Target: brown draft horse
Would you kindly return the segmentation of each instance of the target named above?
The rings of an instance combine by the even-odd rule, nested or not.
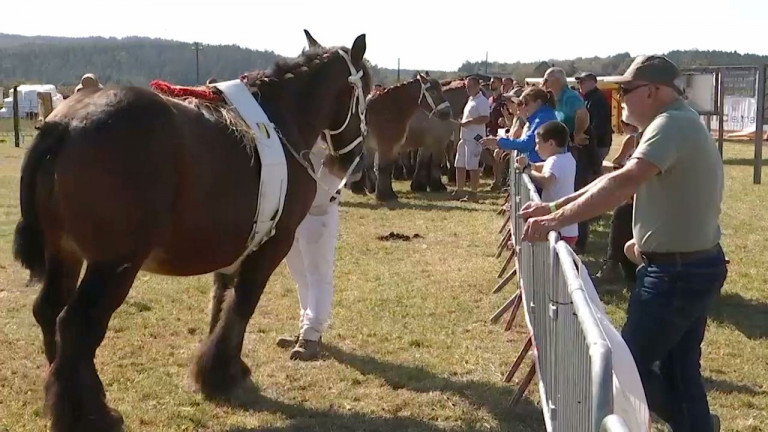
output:
[[[33,275],[44,279],[32,311],[42,330],[45,353],[50,366],[45,387],[46,405],[51,415],[51,430],[59,432],[121,430],[122,415],[107,405],[105,391],[94,364],[94,356],[105,335],[111,316],[125,299],[139,270],[177,276],[208,274],[231,265],[245,251],[257,208],[261,167],[258,155],[216,111],[162,96],[145,88],[127,87],[115,89],[87,89],[71,97],[48,117],[23,161],[20,192],[22,217],[15,232],[14,255]],[[270,276],[289,251],[297,228],[311,206],[317,186],[304,161],[290,155],[308,153],[324,129],[337,131],[331,136],[329,164],[336,174],[345,172],[362,152],[362,144],[340,155],[361,137],[364,126],[359,115],[351,115],[357,95],[370,93],[370,76],[363,60],[366,48],[365,35],[360,35],[350,48],[313,49],[294,60],[277,62],[269,71],[249,74],[246,83],[282,136],[288,171],[287,196],[274,235],[241,262],[232,296],[211,314],[211,331],[193,362],[192,376],[200,391],[208,397],[226,396],[250,376],[250,369],[241,359],[244,332]],[[352,69],[363,72],[362,81],[351,81]],[[77,285],[84,260],[88,264],[83,278]]]
[[[410,120],[420,106],[431,117],[435,116],[439,119],[445,120],[450,118],[452,114],[450,106],[443,97],[439,81],[421,73],[414,79],[386,89],[381,93],[370,98],[366,109],[368,130],[366,141],[366,152],[378,155],[378,173],[376,186],[369,185],[368,190],[374,190],[377,201],[393,201],[398,199],[392,188],[392,175],[394,167],[398,161],[398,155],[406,137]],[[350,182],[350,188],[354,193],[364,194],[366,178],[355,182]],[[305,35],[309,48],[318,49],[324,47],[305,29]],[[373,172],[374,157],[368,157],[367,178],[368,183],[377,176]]]
[[[381,93],[370,98],[367,107],[367,122],[369,130],[366,142],[366,151],[372,154],[376,151],[378,158],[378,172],[372,176],[371,167],[372,157],[368,157],[368,169],[365,176],[369,182],[374,178],[376,179],[375,190],[376,199],[383,202],[394,201],[398,199],[392,187],[392,176],[394,167],[398,160],[398,155],[404,143],[411,119],[419,108],[425,111],[429,117],[436,117],[441,120],[447,120],[452,116],[451,108],[443,96],[440,84],[436,79],[427,77],[420,73],[415,79],[387,88]],[[357,193],[365,190],[365,180],[350,183],[350,188]],[[373,185],[368,185],[368,191],[374,189]]]

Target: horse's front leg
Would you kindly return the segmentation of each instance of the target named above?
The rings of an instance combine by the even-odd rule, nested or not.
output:
[[[219,322],[222,310],[227,293],[234,285],[236,278],[236,273],[228,274],[220,272],[214,272],[214,287],[211,304],[211,315],[209,325],[209,330],[208,335],[212,334]]]
[[[241,358],[244,335],[249,321],[261,297],[269,278],[288,252],[293,242],[293,231],[289,236],[287,230],[279,231],[244,260],[241,264],[232,295],[223,304],[217,324],[201,347],[192,367],[192,377],[197,388],[206,396],[212,398],[221,398],[229,395],[250,376],[250,370]]]

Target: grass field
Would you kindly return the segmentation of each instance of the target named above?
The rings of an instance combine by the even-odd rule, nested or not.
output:
[[[346,194],[342,203],[333,321],[325,338],[327,353],[321,361],[306,364],[293,362],[273,343],[278,336],[294,333],[299,312],[295,286],[283,264],[273,276],[251,322],[245,341],[244,359],[252,368],[256,389],[237,407],[213,404],[188,389],[187,373],[193,354],[206,331],[211,277],[169,278],[141,273],[123,307],[116,313],[96,361],[111,404],[125,415],[128,431],[536,431],[544,430],[533,387],[517,411],[506,407],[516,388],[500,381],[526,335],[521,321],[509,334],[486,320],[511,293],[510,287],[499,295],[490,295],[501,261],[493,259],[501,217],[494,214],[503,199],[498,195],[483,195],[481,204],[462,204],[447,200],[447,196],[406,193],[406,182],[396,183],[402,202],[392,210],[373,203],[373,199]],[[750,146],[730,143],[726,149],[727,190],[723,213],[724,245],[732,264],[724,295],[715,309],[704,347],[703,365],[713,409],[721,414],[724,431],[768,431],[768,254],[765,250],[765,230],[768,220],[761,211],[768,207],[768,186],[751,185]],[[25,287],[26,273],[10,258],[13,229],[18,217],[18,180],[22,151],[9,142],[0,144],[0,390],[0,431],[44,431],[48,423],[42,412],[42,387],[46,367],[39,331],[30,311],[37,288]],[[599,223],[586,263],[594,270],[604,250],[606,219]],[[626,295],[612,295],[603,299],[618,327],[622,322]],[[375,237],[392,231],[425,236],[412,242],[381,242]]]

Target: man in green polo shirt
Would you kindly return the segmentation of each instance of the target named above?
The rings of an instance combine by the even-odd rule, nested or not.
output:
[[[642,380],[650,409],[671,426],[674,432],[719,431],[719,418],[710,412],[700,373],[701,344],[705,334],[708,304],[719,295],[727,275],[724,253],[719,243],[721,236],[719,221],[723,189],[723,168],[719,153],[698,115],[681,97],[682,93],[676,82],[680,75],[678,68],[663,56],[641,56],[636,59],[621,80],[621,94],[629,122],[644,131],[638,147],[624,168],[602,177],[583,189],[554,203],[527,203],[519,215],[527,220],[522,240],[545,241],[548,232],[604,213],[634,194],[633,235],[644,262],[638,269],[636,287],[631,295],[622,335],[632,353]]]
[[[590,115],[586,107],[584,100],[580,94],[569,87],[565,71],[558,67],[552,67],[545,72],[544,79],[544,86],[556,95],[556,112],[559,120],[567,126],[571,134],[572,144],[570,150],[577,163],[575,185],[575,190],[579,190],[587,185],[601,172],[602,166],[598,159],[597,149],[587,136],[586,131],[590,123]],[[574,249],[579,254],[585,253],[590,233],[590,221],[583,221],[578,224],[579,235]]]

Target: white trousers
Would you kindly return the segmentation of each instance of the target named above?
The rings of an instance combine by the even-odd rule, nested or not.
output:
[[[297,229],[293,245],[286,258],[286,263],[291,274],[297,284],[300,307],[300,338],[316,341],[327,328],[330,318],[334,290],[333,275],[339,216],[339,207],[336,202],[328,206],[327,214],[319,215],[308,214]]]

